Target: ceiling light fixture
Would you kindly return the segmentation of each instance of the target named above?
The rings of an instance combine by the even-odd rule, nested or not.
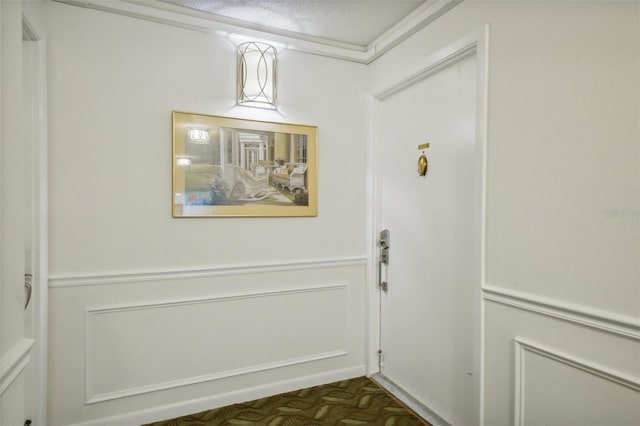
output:
[[[277,109],[277,50],[272,46],[264,43],[254,42],[247,42],[238,46],[237,55],[237,101],[238,105],[259,107],[264,108]]]

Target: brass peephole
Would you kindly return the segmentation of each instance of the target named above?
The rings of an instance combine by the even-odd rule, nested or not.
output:
[[[418,166],[417,164],[419,176],[425,176],[427,172],[428,168],[428,160],[424,152],[424,150],[418,160]],[[429,147],[429,143],[425,143],[418,146],[418,150],[423,150]]]

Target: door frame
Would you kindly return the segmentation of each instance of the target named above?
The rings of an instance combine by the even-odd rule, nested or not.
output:
[[[367,274],[367,349],[366,365],[368,377],[379,372],[378,352],[381,341],[381,296],[377,281],[377,236],[381,229],[381,151],[380,128],[382,102],[390,96],[417,83],[460,60],[475,54],[477,63],[476,100],[476,142],[479,147],[477,161],[480,167],[480,204],[480,240],[480,276],[476,291],[480,308],[476,335],[478,340],[477,345],[480,352],[477,356],[480,376],[478,388],[480,424],[484,424],[484,307],[482,299],[482,289],[485,283],[486,247],[486,195],[488,116],[489,56],[489,24],[481,28],[426,57],[397,75],[389,79],[369,92],[369,132],[370,147],[367,153],[367,191],[369,195],[367,202],[367,259],[368,263]]]
[[[48,166],[47,113],[46,42],[39,34],[27,17],[23,14],[22,18],[23,34],[23,55],[27,64],[23,69],[24,82],[28,81],[32,88],[23,100],[25,107],[25,122],[33,125],[35,129],[27,142],[31,144],[32,197],[31,234],[32,255],[31,260],[33,293],[31,304],[34,344],[32,361],[28,367],[32,374],[26,383],[28,392],[35,400],[33,406],[35,411],[31,420],[36,424],[47,424],[48,360]]]

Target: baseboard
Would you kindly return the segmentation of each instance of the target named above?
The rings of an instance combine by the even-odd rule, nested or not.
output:
[[[252,400],[305,388],[358,377],[365,375],[365,365],[329,371],[323,373],[285,380],[231,392],[172,404],[110,417],[102,418],[76,424],[70,426],[120,426],[124,424],[141,424],[169,419],[241,402]]]
[[[380,373],[377,373],[369,377],[386,390],[421,417],[431,424],[433,426],[452,426],[446,420],[421,403],[400,387]]]

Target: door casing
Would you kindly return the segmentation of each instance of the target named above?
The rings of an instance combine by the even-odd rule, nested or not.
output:
[[[48,360],[47,356],[48,310],[48,218],[47,197],[48,179],[46,91],[46,43],[28,19],[23,14],[23,82],[30,89],[24,91],[24,101],[25,126],[33,130],[26,137],[25,143],[30,147],[26,168],[30,175],[31,191],[27,193],[30,198],[30,255],[26,266],[33,275],[33,290],[30,305],[26,313],[30,327],[25,331],[35,341],[30,364],[26,368],[26,382],[28,399],[25,403],[27,413],[34,424],[46,424],[47,416],[47,378]]]
[[[475,159],[480,163],[481,173],[481,203],[480,232],[481,244],[480,263],[480,281],[477,293],[481,299],[481,289],[485,282],[486,212],[486,175],[489,65],[489,24],[450,44],[425,58],[399,75],[395,76],[372,90],[370,101],[371,126],[370,131],[371,147],[368,153],[368,191],[371,195],[368,200],[367,235],[368,252],[367,291],[368,314],[367,373],[371,375],[379,372],[378,351],[380,349],[381,317],[380,313],[381,299],[377,281],[377,259],[378,253],[377,238],[381,228],[381,141],[378,137],[380,130],[376,123],[380,123],[381,113],[381,103],[388,97],[424,79],[464,57],[475,54],[477,63],[476,124],[476,141],[480,158]],[[480,372],[479,386],[477,390],[481,426],[484,422],[484,304],[480,301],[478,344]]]

